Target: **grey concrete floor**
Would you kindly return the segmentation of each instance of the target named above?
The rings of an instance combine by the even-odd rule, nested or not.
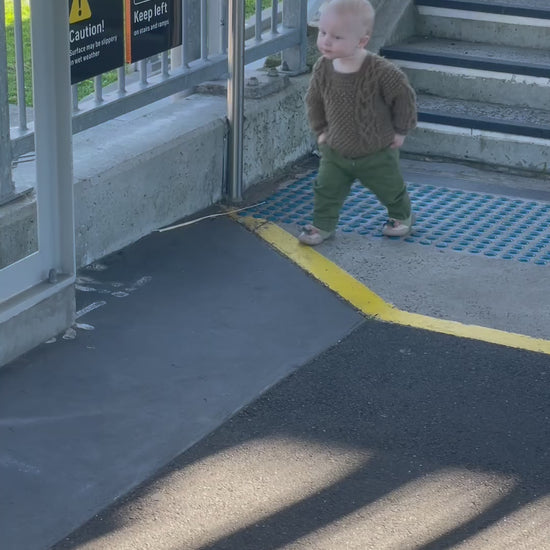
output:
[[[360,315],[233,221],[219,219],[164,234],[154,234],[80,273],[77,296],[79,313],[78,328],[53,343],[43,345],[0,370],[0,549],[5,550],[42,550],[50,546],[158,470],[276,382],[349,333],[362,319]]]

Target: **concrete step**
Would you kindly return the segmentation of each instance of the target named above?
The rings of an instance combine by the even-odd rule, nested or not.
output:
[[[415,0],[416,6],[429,6],[456,9],[497,14],[514,16],[533,17],[546,19],[550,19],[550,6],[547,0]]]
[[[477,101],[466,101],[430,95],[418,95],[419,121],[494,132],[498,132],[520,136],[545,139],[550,140],[550,111],[519,107],[507,106]]]
[[[530,138],[494,132],[429,123],[420,122],[416,130],[412,132],[405,142],[403,152],[416,155],[422,158],[441,159],[482,164],[490,168],[501,168],[525,171],[527,175],[550,175],[550,140],[537,138]]]
[[[549,0],[416,0],[419,13],[417,31],[425,36],[414,36],[406,42],[383,48],[381,53],[406,71],[418,94],[419,125],[406,142],[404,151],[431,157],[440,157],[471,161],[548,174],[550,165],[550,12]]]
[[[550,50],[540,50],[443,39],[428,39],[415,37],[407,42],[384,48],[381,53],[391,59],[407,73],[413,86],[418,93],[426,93],[470,101],[478,100],[509,105],[516,105],[541,109],[548,108],[550,93]]]
[[[414,89],[420,94],[430,94],[460,99],[468,101],[474,101],[482,99],[487,102],[541,109],[550,108],[550,79],[542,77],[537,77],[476,69],[468,69],[448,65],[432,64],[410,61],[394,60],[406,73]]]
[[[438,157],[473,162],[548,175],[550,171],[550,112],[546,111],[479,102],[458,100],[426,95],[418,95],[419,113],[419,126],[406,140],[402,151],[428,157]]]
[[[522,47],[530,47],[550,50],[550,2],[511,1],[497,0],[481,2],[449,0],[417,0],[416,4],[419,16],[417,20],[417,35],[432,36],[456,40]]]
[[[412,61],[416,62],[505,73],[550,79],[550,50],[531,48],[523,48],[493,45],[484,43],[467,42],[443,39],[428,39],[420,37],[414,37],[406,42],[383,48],[380,53],[389,59],[400,61]]]

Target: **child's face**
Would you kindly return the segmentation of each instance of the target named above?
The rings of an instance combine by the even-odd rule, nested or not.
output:
[[[331,60],[335,59],[352,57],[368,43],[368,37],[359,27],[352,14],[348,13],[341,14],[333,11],[327,11],[321,15],[319,22],[319,30],[317,42],[317,46],[322,55]]]

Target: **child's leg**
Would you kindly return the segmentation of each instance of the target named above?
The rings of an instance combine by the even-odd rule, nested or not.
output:
[[[318,175],[314,188],[314,205],[313,224],[316,228],[326,232],[333,232],[336,228],[338,221],[340,211],[350,191],[351,186],[355,178],[353,174],[346,165],[349,161],[340,157],[335,151],[325,145],[320,147],[322,155],[319,168]]]
[[[396,220],[410,222],[411,216],[411,202],[399,166],[399,150],[389,148],[364,158],[358,164],[358,177],[363,185],[371,190],[382,204],[387,208],[389,218]]]

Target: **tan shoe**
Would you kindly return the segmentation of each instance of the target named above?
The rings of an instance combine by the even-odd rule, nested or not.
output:
[[[330,238],[334,235],[334,232],[329,232],[319,229],[312,225],[308,223],[303,229],[301,233],[299,234],[298,239],[301,243],[311,246],[315,246],[321,243]]]
[[[387,236],[394,237],[398,237],[405,236],[411,233],[413,224],[415,220],[415,216],[411,214],[409,218],[405,220],[397,220],[393,218],[389,218],[382,228],[382,233]]]

